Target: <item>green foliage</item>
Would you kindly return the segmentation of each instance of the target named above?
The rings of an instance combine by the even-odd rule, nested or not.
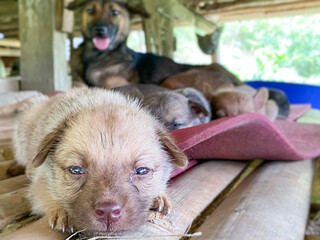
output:
[[[295,73],[302,79],[319,79],[316,83],[320,84],[320,19],[320,15],[312,16],[299,16],[287,18],[271,19],[245,21],[226,23],[224,28],[224,32],[220,43],[230,49],[239,49],[243,54],[247,53],[254,56],[257,68],[257,70],[252,76],[252,78],[261,79],[267,75],[271,76],[275,76],[279,69],[294,69]],[[233,71],[239,71],[239,69],[230,69]],[[226,53],[221,51],[222,55]]]

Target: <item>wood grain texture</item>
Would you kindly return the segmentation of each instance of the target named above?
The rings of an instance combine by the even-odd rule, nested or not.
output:
[[[245,162],[235,161],[209,161],[201,164],[172,180],[169,184],[169,196],[172,198],[174,206],[174,212],[162,219],[156,218],[127,235],[134,239],[134,236],[150,236],[161,235],[184,234],[192,223],[210,203],[218,197],[221,193],[245,168],[247,164]],[[25,240],[30,239],[34,240],[39,239],[47,240],[52,239],[61,239],[61,234],[52,232],[47,225],[40,222],[35,222],[29,226],[9,235],[5,239]],[[162,239],[179,239],[179,237],[167,238],[163,237]],[[25,236],[33,236],[29,238]]]
[[[21,56],[20,60],[21,64],[21,75],[22,79],[21,86],[21,90],[37,90],[43,93],[51,93],[56,90],[65,91],[71,87],[67,74],[67,60],[65,51],[66,47],[66,34],[56,31],[55,26],[55,1],[31,0],[21,0],[19,3],[19,33],[21,44]]]
[[[13,158],[13,152],[11,142],[9,139],[10,139],[12,135],[12,131],[8,132],[5,132],[4,136],[2,131],[0,135],[0,162],[3,161],[12,160]],[[1,137],[2,136],[7,137],[9,137],[2,140]]]
[[[28,179],[27,179],[26,175],[21,175],[19,176],[18,176],[7,179],[0,181],[0,195],[8,193],[27,187],[28,183]]]
[[[16,219],[25,215],[30,211],[30,207],[27,200],[25,196],[26,192],[26,191],[25,187],[16,191],[0,195],[0,229],[4,228],[6,225],[10,223]]]
[[[0,180],[2,180],[6,179],[10,177],[7,173],[8,168],[16,161],[13,160],[8,160],[6,161],[2,160],[1,162],[1,154],[0,156]],[[0,193],[2,190],[1,185],[2,181],[0,181]]]
[[[312,160],[303,160],[305,161],[285,162],[270,162],[266,163],[256,170],[247,178],[239,186],[216,210],[197,231],[201,231],[204,234],[198,239],[233,240],[295,240],[304,239],[305,230],[309,209],[309,204],[312,182],[313,164]]]

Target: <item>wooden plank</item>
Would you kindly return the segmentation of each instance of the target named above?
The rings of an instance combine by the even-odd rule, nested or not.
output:
[[[3,47],[19,48],[21,47],[20,41],[17,39],[0,39],[0,46]]]
[[[0,229],[4,228],[6,225],[10,223],[16,219],[25,215],[30,211],[30,207],[27,200],[25,196],[26,192],[26,191],[25,187],[24,189],[20,189],[16,191],[0,195],[0,203],[1,201],[0,210]]]
[[[14,128],[16,124],[17,116],[13,115],[9,115],[11,116],[1,116],[0,121],[0,135],[2,131],[6,130],[10,130],[14,129]]]
[[[11,92],[15,91],[19,91],[20,81],[21,81],[21,77],[9,77],[7,78],[0,78],[0,93]]]
[[[213,200],[221,199],[221,195],[239,175],[246,167],[246,162],[236,161],[208,161],[197,166],[174,179],[170,182],[168,191],[169,195],[173,201],[174,207],[174,211],[164,218],[155,220],[146,224],[130,234],[131,237],[139,235],[150,236],[161,235],[184,234],[195,219],[211,204]],[[46,240],[51,239],[61,239],[66,236],[50,231],[49,227],[41,222],[35,222],[29,226],[9,235],[5,239],[37,239],[36,237]],[[179,239],[179,237],[172,237],[169,239]]]
[[[21,64],[21,75],[23,80],[21,83],[21,90],[37,90],[44,93],[51,93],[56,90],[60,90],[65,91],[71,87],[71,82],[68,77],[68,67],[66,55],[66,34],[55,30],[55,1],[31,0],[19,0],[19,24],[21,47],[21,56],[20,60]]]
[[[73,32],[74,18],[74,11],[69,10],[66,8],[70,2],[74,1],[72,0],[56,0],[56,24],[57,30],[67,33],[71,33]]]
[[[0,161],[5,161],[14,159],[13,152],[10,140],[0,140]],[[3,136],[2,134],[4,133],[1,133],[1,136]]]
[[[10,141],[8,140],[12,139],[13,131],[13,129],[8,129],[1,131],[0,136],[0,142],[3,141]]]
[[[29,183],[27,178],[26,175],[22,175],[14,177],[4,180],[0,181],[0,195],[16,191],[22,188],[26,188],[28,184]]]
[[[20,57],[21,55],[21,53],[19,49],[14,48],[0,47],[0,57]]]
[[[10,177],[7,173],[8,168],[16,161],[13,160],[9,160],[5,161],[4,159],[2,162],[1,158],[1,154],[0,156],[0,180],[1,180],[2,180],[6,179]],[[0,193],[2,189],[1,190],[1,186],[0,189]],[[1,181],[0,182],[0,186],[1,185]]]
[[[315,162],[314,175],[313,182],[312,195],[311,199],[311,203],[316,206],[317,204],[318,206],[319,211],[320,209],[320,174],[320,158],[318,158]]]
[[[280,3],[271,5],[246,7],[241,8],[227,9],[226,10],[220,9],[215,10],[211,11],[202,11],[202,14],[216,21],[222,22],[239,20],[248,19],[252,19],[272,17],[276,17],[291,16],[302,14],[314,14],[319,13],[320,5],[320,0],[315,0],[313,1],[298,1],[286,3]]]
[[[309,203],[312,181],[313,164],[312,160],[303,160],[305,161],[285,162],[272,162],[266,163],[256,170],[247,178],[238,187],[216,210],[197,231],[201,231],[204,234],[198,239],[213,239],[217,240],[221,239],[236,240],[240,239],[253,240],[259,239],[268,240],[304,239],[305,230],[309,209]]]

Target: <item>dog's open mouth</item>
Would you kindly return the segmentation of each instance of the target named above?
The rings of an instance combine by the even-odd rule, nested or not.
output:
[[[93,42],[95,47],[99,50],[102,51],[107,49],[109,45],[110,41],[110,38],[102,37],[98,36],[100,37],[97,37],[93,38]]]

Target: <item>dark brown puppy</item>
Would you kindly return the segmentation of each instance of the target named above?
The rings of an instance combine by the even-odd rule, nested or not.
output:
[[[186,71],[200,66],[178,64],[166,57],[157,56],[149,53],[144,54],[135,52],[126,46],[126,42],[130,26],[130,13],[138,14],[144,17],[150,16],[144,10],[118,0],[75,0],[69,4],[68,8],[72,10],[80,8],[82,12],[82,19],[81,28],[84,39],[83,43],[76,51],[72,53],[71,62],[72,74],[74,82],[81,82],[89,86],[96,86],[104,88],[111,88],[128,84],[129,83],[150,83],[158,85],[167,78],[175,74]],[[214,64],[209,67],[211,71],[221,71],[231,75],[228,71],[218,64]]]

